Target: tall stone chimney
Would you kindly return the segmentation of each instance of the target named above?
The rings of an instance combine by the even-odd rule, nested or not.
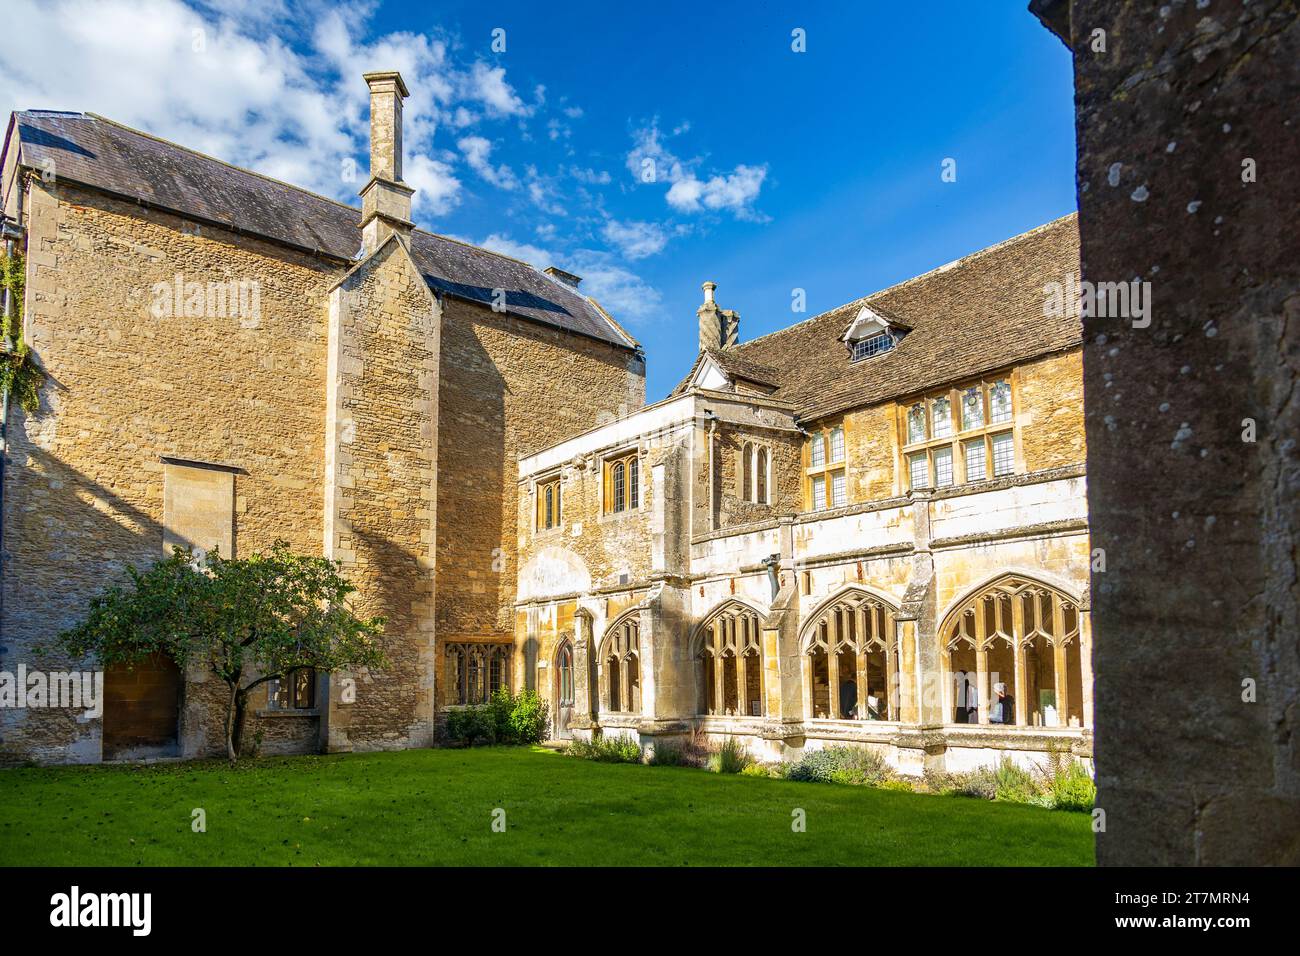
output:
[[[406,238],[414,227],[411,218],[411,200],[414,190],[402,181],[402,101],[410,95],[398,71],[368,73],[363,76],[370,88],[370,179],[360,193],[363,201],[362,213],[363,252],[368,253],[379,247],[393,233]]]
[[[699,323],[699,350],[726,348],[734,345],[738,342],[739,322],[740,318],[738,313],[732,310],[720,309],[715,301],[714,295],[717,285],[711,281],[706,281],[702,285],[705,297],[704,302],[697,311]]]

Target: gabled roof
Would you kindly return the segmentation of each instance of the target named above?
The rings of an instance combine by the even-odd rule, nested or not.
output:
[[[38,170],[52,167],[56,177],[186,217],[349,263],[358,257],[361,245],[360,210],[188,149],[93,114],[27,110],[12,114],[4,149],[19,148],[21,165]],[[491,305],[495,288],[505,290],[506,312],[630,349],[638,346],[594,301],[524,262],[422,230],[412,232],[411,252],[430,286],[440,293]]]
[[[728,362],[767,367],[778,387],[771,397],[795,403],[804,421],[904,396],[1080,345],[1082,328],[1078,315],[1045,315],[1046,285],[1078,281],[1079,259],[1077,216],[1073,213],[924,274],[786,328],[725,350]],[[906,330],[894,349],[854,363],[842,338],[864,304]],[[690,375],[674,392],[689,384]]]
[[[704,349],[698,355],[695,362],[685,377],[670,393],[670,397],[683,393],[691,386],[701,366],[706,360],[710,360],[731,380],[739,379],[772,389],[776,388],[780,381],[780,374],[776,369],[738,356],[730,349]]]

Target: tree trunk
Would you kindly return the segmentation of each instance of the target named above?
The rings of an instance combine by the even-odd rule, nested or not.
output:
[[[234,763],[240,755],[242,734],[245,721],[247,702],[247,692],[236,684],[231,686],[231,693],[228,709],[226,725],[226,737],[227,753],[229,761]]]
[[[231,687],[231,693],[227,711],[226,726],[226,741],[228,758],[231,763],[235,762],[238,756],[234,744],[235,737],[236,705],[238,694],[238,685],[234,683]]]

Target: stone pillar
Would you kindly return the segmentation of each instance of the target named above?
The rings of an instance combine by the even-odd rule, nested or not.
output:
[[[897,621],[898,639],[900,658],[899,679],[900,683],[899,704],[899,720],[903,723],[915,724],[919,722],[919,703],[917,691],[916,639],[917,631],[917,621],[913,618],[905,618],[900,615]]]
[[[1080,642],[1081,688],[1082,692],[1082,713],[1084,727],[1090,730],[1094,727],[1094,702],[1093,657],[1091,631],[1091,612],[1080,607],[1079,616],[1079,632],[1076,639]]]
[[[1300,615],[1296,541],[1300,536],[1300,403],[1296,399],[1300,346],[1300,264],[1295,233],[1300,207],[1300,146],[1294,105],[1300,101],[1300,19],[1293,3],[1137,4],[1119,0],[1035,0],[1031,7],[1072,49],[1074,60],[1082,277],[1088,284],[1122,283],[1142,297],[1142,308],[1094,310],[1082,320],[1090,543],[1106,553],[1106,571],[1094,573],[1091,589],[1098,805],[1106,811],[1106,830],[1098,838],[1098,862],[1107,865],[1300,864]],[[1106,53],[1096,52],[1097,30],[1104,30]]]
[[[977,676],[976,687],[978,710],[978,723],[982,725],[989,723],[989,699],[990,685],[987,661],[987,650],[982,640],[975,651]]]
[[[592,670],[592,617],[590,612],[580,607],[575,616],[576,630],[574,644],[574,715],[572,726],[582,729],[590,727],[594,717],[594,702],[591,698]]]

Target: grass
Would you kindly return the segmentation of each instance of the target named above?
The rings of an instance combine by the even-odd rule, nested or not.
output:
[[[233,768],[222,762],[0,770],[0,865],[130,866],[454,865],[1091,865],[1094,861],[1090,816],[986,801],[708,773],[681,767],[595,763],[523,747],[259,759]],[[206,833],[191,831],[191,812],[206,810]],[[792,810],[806,811],[806,832],[792,833]],[[506,810],[506,832],[492,832],[493,809]]]

